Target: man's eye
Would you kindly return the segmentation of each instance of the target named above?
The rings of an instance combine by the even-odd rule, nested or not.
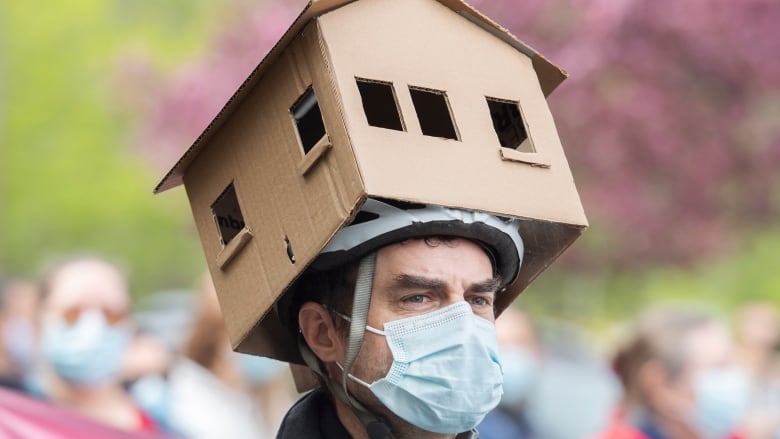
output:
[[[486,306],[491,305],[491,301],[486,297],[481,296],[471,297],[470,301],[472,305],[481,306]]]
[[[427,296],[423,295],[412,295],[414,296],[409,296],[404,299],[405,302],[412,303],[424,303]]]

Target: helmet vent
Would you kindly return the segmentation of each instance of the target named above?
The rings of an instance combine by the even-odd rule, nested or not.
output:
[[[379,215],[372,212],[364,211],[360,211],[350,225],[355,225],[371,221],[379,218]]]

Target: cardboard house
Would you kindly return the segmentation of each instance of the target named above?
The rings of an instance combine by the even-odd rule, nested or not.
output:
[[[519,278],[500,295],[497,305],[502,310],[565,250],[588,225],[545,98],[566,78],[566,73],[461,0],[312,0],[269,54],[265,57],[207,128],[154,190],[158,193],[184,183],[234,349],[300,363],[295,341],[287,338],[273,309],[276,301],[316,257],[335,233],[355,216],[367,196],[478,210],[520,219],[526,254]]]

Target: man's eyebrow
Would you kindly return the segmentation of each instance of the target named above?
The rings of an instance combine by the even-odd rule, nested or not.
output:
[[[394,277],[394,281],[393,290],[400,290],[425,289],[432,290],[441,290],[446,288],[446,283],[442,280],[418,275],[408,274],[401,274]],[[500,286],[502,281],[501,276],[497,276],[485,280],[473,283],[468,288],[467,292],[496,292]]]
[[[495,277],[482,281],[473,283],[468,287],[468,292],[497,292],[502,282],[501,276],[495,276]]]
[[[445,282],[439,279],[410,274],[401,274],[394,277],[394,283],[393,288],[394,290],[415,289],[433,289],[435,290],[444,289],[446,286]]]

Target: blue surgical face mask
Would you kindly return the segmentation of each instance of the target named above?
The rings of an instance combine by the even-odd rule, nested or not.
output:
[[[238,353],[234,354],[239,369],[243,377],[247,380],[250,385],[262,385],[271,381],[277,378],[283,370],[287,368],[287,363],[282,362],[277,360],[261,356]]]
[[[156,422],[165,429],[170,430],[171,412],[172,407],[171,400],[171,390],[167,381],[163,376],[156,374],[150,374],[142,377],[135,381],[129,388],[130,395],[138,405],[152,417]]]
[[[750,393],[750,384],[748,376],[742,369],[735,367],[727,367],[704,371],[697,374],[694,378],[694,385],[695,405],[693,417],[693,423],[698,433],[705,439],[725,439],[733,432],[749,407]]]
[[[487,414],[498,405],[502,392],[502,370],[499,362],[495,327],[491,322],[474,315],[469,304],[463,301],[426,314],[384,323],[384,332],[368,326],[366,330],[385,336],[394,359],[387,376],[371,383],[367,383],[349,374],[352,380],[366,387],[390,410],[402,419],[424,430],[444,434],[454,434],[470,430],[480,423]]]
[[[49,321],[44,324],[42,336],[43,350],[45,358],[61,378],[72,384],[82,386],[92,386],[109,382],[117,376],[123,358],[130,340],[129,330],[120,325],[109,325],[102,312],[95,310],[88,310],[81,313],[78,320],[73,325],[59,319]]]
[[[14,317],[5,324],[2,335],[2,343],[9,358],[18,372],[24,373],[30,369],[34,362],[36,342],[36,338],[34,326],[30,320],[18,317]]]
[[[503,386],[504,392],[500,402],[504,406],[515,407],[526,401],[533,388],[539,373],[538,361],[532,352],[527,348],[520,346],[510,347],[501,351],[501,362],[504,372],[504,379]]]

